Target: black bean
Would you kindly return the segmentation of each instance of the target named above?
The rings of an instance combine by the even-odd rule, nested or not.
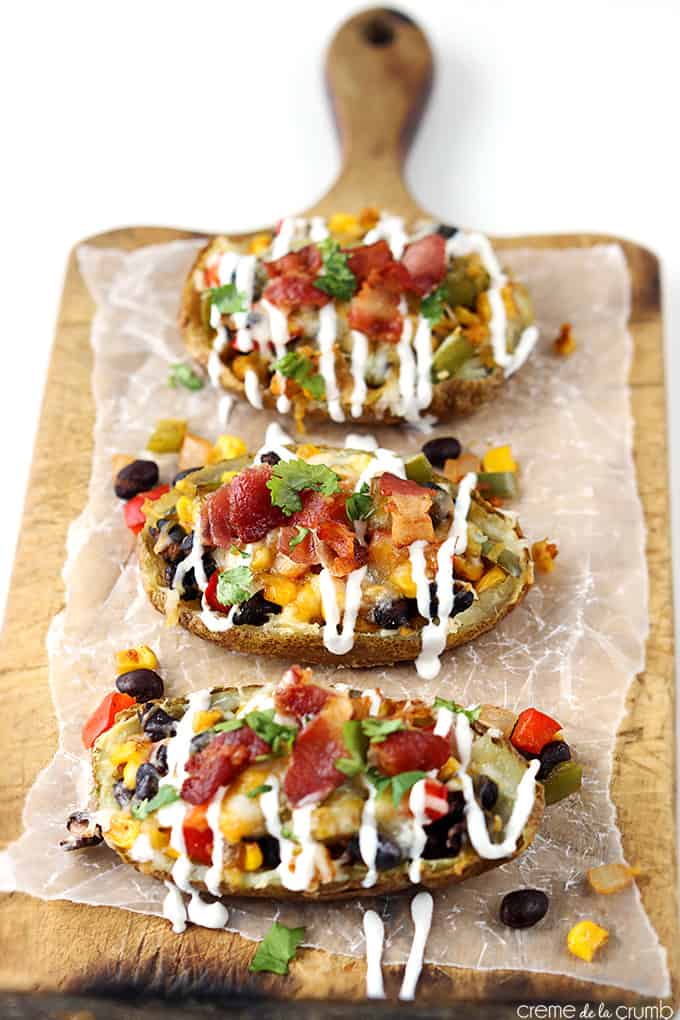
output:
[[[236,626],[242,625],[261,626],[267,621],[270,615],[281,613],[283,607],[266,599],[262,592],[258,592],[241,605],[238,611],[233,618],[233,624]]]
[[[546,744],[539,755],[541,763],[536,779],[544,780],[558,764],[571,760],[571,755],[569,747],[564,741],[558,740]]]
[[[436,233],[448,240],[458,232],[459,228],[447,225],[442,223],[438,225]]]
[[[139,800],[150,800],[157,794],[159,785],[159,774],[154,766],[147,762],[139,766],[136,774],[135,791],[135,797]]]
[[[413,599],[401,598],[388,602],[378,603],[373,610],[372,617],[374,624],[382,629],[395,630],[407,625],[413,616],[415,611]]]
[[[59,842],[60,847],[67,851],[82,849],[100,844],[103,840],[101,827],[87,812],[79,811],[69,815],[66,825],[70,838]]]
[[[180,545],[180,549],[183,559],[191,552],[193,545],[193,532],[184,535],[181,541]]]
[[[124,807],[128,805],[133,796],[133,792],[125,786],[121,779],[113,784],[113,794],[119,806]]]
[[[276,452],[272,451],[268,451],[261,455],[260,462],[264,464],[268,464],[272,466],[276,465],[281,460],[280,456]]]
[[[376,869],[380,871],[388,870],[396,867],[402,862],[402,852],[397,844],[378,831],[375,865]],[[347,852],[352,862],[361,862],[362,858],[359,846],[359,835],[351,837],[347,847]]]
[[[174,719],[159,706],[152,703],[144,708],[140,713],[140,718],[142,727],[145,733],[152,741],[156,742],[175,735],[176,727],[176,720]]]
[[[165,776],[168,772],[167,754],[168,750],[167,744],[163,743],[159,743],[155,748],[150,758],[150,763],[154,765],[159,776]]]
[[[182,577],[182,590],[181,599],[184,601],[191,601],[198,600],[201,595],[200,590],[196,582],[194,569],[192,568]]]
[[[217,568],[217,566],[213,558],[210,553],[204,553],[202,557],[203,568],[207,578],[210,578]]]
[[[422,448],[422,451],[431,464],[437,467],[443,467],[446,460],[459,458],[462,450],[461,444],[455,437],[440,437],[426,442]]]
[[[449,616],[453,617],[464,611],[470,607],[474,600],[474,593],[469,588],[455,591],[452,609]],[[432,619],[437,618],[439,607],[436,582],[430,583],[430,616]]]
[[[121,469],[115,478],[114,487],[115,495],[122,499],[128,500],[142,492],[152,489],[158,484],[159,476],[158,466],[154,461],[146,460],[136,460]]]
[[[461,849],[465,832],[465,823],[461,821],[452,822],[451,817],[448,815],[438,820],[425,828],[427,839],[422,855],[425,860],[435,860],[449,858],[457,856]]]
[[[168,588],[172,588],[177,567],[177,563],[170,563],[165,565],[163,573],[165,586]]]
[[[280,863],[279,840],[270,836],[266,836],[256,840],[262,853],[263,859],[262,868],[265,870],[272,870],[278,867]]]
[[[482,776],[478,793],[479,801],[483,809],[489,811],[495,806],[498,798],[498,787],[495,781],[486,776]]]
[[[138,702],[144,703],[163,697],[164,689],[162,678],[154,670],[141,668],[129,671],[117,677],[115,683],[119,691],[132,697]]]
[[[177,482],[191,474],[202,469],[199,467],[192,468],[186,469],[180,471],[176,474],[172,480],[171,488],[177,484]]]
[[[210,742],[216,734],[213,729],[207,729],[195,735],[192,739],[190,745],[190,754],[196,754],[205,748]]]
[[[511,928],[520,929],[531,927],[543,918],[547,912],[549,905],[548,896],[543,891],[536,889],[520,889],[505,895],[501,903],[500,912],[500,919],[503,924]]]

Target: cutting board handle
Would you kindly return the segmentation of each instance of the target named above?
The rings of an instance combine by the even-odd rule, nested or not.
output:
[[[366,205],[375,205],[405,216],[419,215],[421,211],[407,189],[402,178],[403,162],[427,101],[433,74],[433,54],[427,38],[411,17],[393,8],[371,8],[352,17],[339,28],[329,47],[326,63],[326,77],[342,149],[342,166],[339,176],[326,196],[311,211],[326,216],[335,211],[357,212]]]

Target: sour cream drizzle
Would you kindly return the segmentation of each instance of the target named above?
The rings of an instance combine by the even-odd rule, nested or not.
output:
[[[428,821],[426,813],[426,779],[421,779],[412,786],[409,797],[409,806],[412,816],[412,840],[409,849],[410,864],[409,869],[409,880],[416,885],[420,880],[422,867],[422,853],[428,840],[424,828]]]
[[[325,620],[323,635],[325,647],[333,654],[340,655],[346,654],[353,646],[356,621],[361,602],[361,588],[368,566],[363,566],[352,571],[347,578],[345,588],[345,602],[341,629],[339,633],[340,615],[334,578],[328,569],[324,567],[319,575],[320,589]]]
[[[257,452],[254,459],[254,463],[260,463],[263,455],[268,452],[273,452],[278,455],[281,460],[288,461],[296,459],[296,455],[287,447],[294,444],[294,440],[282,429],[278,423],[274,422],[269,425],[266,430],[264,442],[261,448]]]
[[[384,999],[385,995],[381,962],[384,942],[384,924],[379,915],[374,910],[367,910],[363,916],[363,926],[366,943],[366,997],[370,999]]]
[[[261,305],[268,315],[271,340],[274,349],[275,357],[277,361],[284,357],[289,338],[288,321],[287,317],[283,311],[263,298]],[[286,413],[290,410],[291,402],[284,392],[277,397],[276,407],[280,414]]]
[[[433,898],[429,892],[420,892],[413,898],[411,905],[411,914],[414,925],[414,936],[399,995],[400,1000],[413,1000],[422,968],[425,949],[431,926],[433,911]]]
[[[364,244],[369,245],[383,239],[387,241],[395,260],[399,260],[403,254],[408,239],[404,226],[404,221],[402,217],[387,214],[381,217],[376,226],[365,235]]]
[[[484,813],[475,797],[472,779],[467,773],[472,747],[473,736],[469,721],[463,713],[458,713],[456,721],[456,740],[460,763],[457,775],[461,782],[465,803],[466,826],[471,844],[479,856],[485,859],[500,859],[510,855],[516,850],[518,840],[527,822],[533,808],[535,796],[535,777],[540,765],[540,760],[536,758],[530,761],[524,774],[517,787],[512,812],[505,826],[505,836],[502,842],[495,843],[490,840]]]
[[[176,934],[181,934],[186,930],[187,913],[182,895],[179,889],[171,881],[165,881],[167,892],[163,902],[162,912],[164,917],[171,922],[173,930]]]
[[[365,373],[368,356],[368,338],[361,332],[354,329],[351,332],[352,345],[351,362],[351,369],[353,380],[353,388],[351,396],[351,414],[353,418],[359,418],[362,413],[367,394],[367,387],[365,379]]]
[[[288,839],[282,835],[279,811],[279,796],[280,784],[277,776],[272,774],[267,779],[265,784],[271,788],[260,795],[259,801],[268,833],[279,841],[279,852],[281,860],[277,872],[284,887],[292,891],[303,891],[309,888],[318,870],[324,880],[330,879],[325,848],[313,839],[311,832],[314,804],[297,808],[292,813],[292,830],[298,842]]]
[[[429,582],[421,574],[419,590],[417,594],[419,613],[425,606],[425,591],[427,591],[427,617],[429,621],[423,629],[421,651],[416,661],[417,672],[423,679],[433,679],[440,671],[440,657],[446,646],[449,624],[449,617],[453,607],[454,595],[453,572],[453,556],[464,554],[467,544],[467,521],[471,500],[471,493],[476,483],[476,474],[468,473],[459,484],[452,524],[447,538],[440,547],[437,556],[436,590],[438,605],[438,624],[431,618],[429,610]]]
[[[364,802],[359,833],[359,848],[362,860],[367,869],[367,873],[362,882],[363,888],[369,888],[375,885],[377,878],[376,861],[378,841],[375,811],[375,803],[378,789],[371,783],[367,781],[368,797]]]
[[[187,908],[188,918],[192,923],[211,929],[223,929],[228,920],[229,913],[226,907],[219,901],[208,903],[201,898],[198,892],[194,890]]]
[[[319,325],[317,337],[320,353],[319,370],[325,384],[325,391],[329,415],[333,421],[342,423],[345,419],[341,404],[335,369],[335,353],[334,346],[337,334],[337,315],[335,306],[332,302],[319,309]]]
[[[206,872],[204,880],[209,892],[219,897],[223,866],[224,838],[219,825],[221,809],[226,787],[220,787],[214,795],[206,812],[206,819],[212,835],[212,843],[211,866]]]

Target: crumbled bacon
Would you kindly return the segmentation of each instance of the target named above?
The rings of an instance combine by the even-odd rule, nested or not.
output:
[[[434,528],[429,512],[432,502],[431,491],[411,481],[398,478],[390,473],[385,473],[380,480],[380,493],[387,497],[387,508],[391,515],[391,537],[395,546],[400,547],[406,546],[417,540],[432,542],[434,538]]]
[[[428,491],[416,482],[407,479],[403,479],[389,472],[386,472],[380,477],[379,486],[380,493],[385,496],[400,495],[408,495],[420,497],[424,494],[428,495]]]
[[[362,245],[345,251],[349,268],[355,276],[361,286],[372,270],[382,270],[393,261],[392,254],[387,241],[381,240],[369,245]]]
[[[257,757],[270,752],[270,746],[264,741],[248,726],[244,726],[239,729],[229,732],[220,733],[210,741],[206,747],[189,758],[186,765],[188,777],[183,784],[180,796],[190,804],[202,804],[209,800],[221,786],[226,786]]]
[[[302,802],[315,803],[324,798],[345,781],[346,776],[335,768],[334,762],[339,758],[348,755],[342,737],[342,725],[352,717],[352,707],[348,696],[336,694],[326,702],[321,711],[304,729],[295,742],[290,763],[283,782],[283,789],[292,806],[297,808]]]
[[[437,234],[431,234],[407,246],[401,260],[402,265],[407,269],[411,280],[410,290],[422,296],[428,293],[441,282],[446,273],[447,264],[444,238]]]
[[[348,319],[350,327],[359,330],[374,339],[395,343],[399,341],[402,332],[403,318],[399,310],[400,297],[409,288],[410,278],[406,268],[399,263],[392,261],[381,270],[373,269],[351,302]]]
[[[290,519],[291,523],[315,529],[323,521],[336,521],[340,523],[347,523],[346,506],[347,496],[342,493],[338,493],[332,496],[327,496],[320,492],[313,490],[307,490],[300,494],[302,509],[294,513]]]
[[[313,279],[318,276],[321,269],[323,260],[317,244],[310,244],[295,252],[291,252],[275,260],[263,263],[270,279],[295,274],[307,276]]]
[[[332,300],[331,296],[315,286],[312,280],[300,274],[292,274],[284,276],[277,277],[269,282],[263,292],[263,298],[275,305],[288,310],[303,306],[323,307]]]
[[[280,532],[278,543],[278,551],[298,564],[311,565],[319,562],[319,557],[315,545],[313,533],[309,532],[300,539],[300,532],[298,527],[283,527]],[[293,540],[295,544],[291,547]]]
[[[350,573],[367,562],[368,556],[368,550],[358,542],[354,529],[345,524],[334,521],[324,521],[317,528],[317,536],[336,554],[328,566],[333,576],[342,577]]]
[[[274,700],[276,708],[284,715],[294,717],[299,721],[306,716],[317,715],[332,696],[332,692],[310,681],[311,673],[309,669],[304,670],[297,666],[293,666],[286,674],[274,693]]]
[[[270,492],[266,485],[272,473],[270,465],[260,465],[243,470],[229,483],[217,490],[208,500],[208,515],[210,536],[213,543],[221,547],[227,547],[233,543],[235,537],[244,542],[252,542],[260,540],[273,528],[281,526],[287,521],[281,509],[272,505]]]
[[[409,771],[428,771],[441,768],[451,755],[450,742],[443,737],[435,735],[432,731],[420,729],[398,731],[389,735],[384,741],[371,745],[371,751],[378,769],[383,773],[390,776]]]

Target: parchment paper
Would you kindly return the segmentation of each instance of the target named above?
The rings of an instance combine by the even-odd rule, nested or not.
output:
[[[583,794],[547,810],[542,831],[521,860],[438,894],[425,959],[438,964],[556,972],[662,996],[670,991],[665,954],[645,914],[636,887],[609,898],[588,893],[582,876],[589,866],[621,859],[621,844],[608,791],[613,741],[630,681],[643,667],[648,620],[644,528],[631,455],[632,424],[626,382],[632,346],[626,327],[629,310],[629,282],[622,250],[612,246],[584,250],[508,252],[503,259],[531,288],[542,336],[538,349],[497,401],[460,425],[437,428],[438,434],[454,433],[473,450],[509,441],[521,466],[522,496],[515,508],[531,541],[549,536],[560,544],[557,569],[540,580],[523,605],[492,633],[446,657],[438,680],[421,682],[411,666],[344,673],[357,686],[382,686],[386,691],[448,695],[466,703],[486,701],[519,709],[534,704],[559,718],[585,771]],[[98,306],[92,332],[97,419],[89,504],[70,529],[66,567],[67,605],[49,633],[50,683],[60,726],[60,750],[30,791],[24,812],[25,833],[4,857],[4,883],[46,899],[57,898],[159,914],[164,889],[121,863],[107,848],[68,854],[57,848],[67,814],[87,801],[88,770],[80,739],[82,721],[113,683],[115,650],[145,642],[157,651],[168,694],[211,685],[263,682],[279,676],[285,663],[227,653],[179,630],[166,628],[143,594],[120,504],[112,494],[110,454],[141,452],[157,418],[186,417],[192,430],[211,438],[224,430],[244,436],[257,449],[269,417],[237,402],[227,430],[218,423],[218,393],[209,387],[196,393],[167,386],[168,365],[184,358],[175,320],[181,284],[197,248],[194,242],[179,242],[129,253],[83,247],[79,265]],[[360,918],[369,900],[342,905],[287,905],[233,900],[228,928],[259,939],[275,917],[306,928],[306,944],[354,956],[365,952]],[[498,910],[503,893],[522,886],[538,886],[550,894],[550,911],[539,927],[519,933],[500,926]],[[386,962],[405,962],[412,935],[408,896],[376,901],[386,923]],[[610,930],[610,943],[590,966],[567,953],[566,934],[577,919],[592,918]],[[391,427],[376,431],[381,444],[406,452],[417,450],[424,438],[414,429]],[[551,342],[563,321],[572,321],[579,350],[565,361],[552,354]],[[350,425],[317,430],[309,436],[343,442]],[[161,458],[164,481],[173,474],[173,458]]]

